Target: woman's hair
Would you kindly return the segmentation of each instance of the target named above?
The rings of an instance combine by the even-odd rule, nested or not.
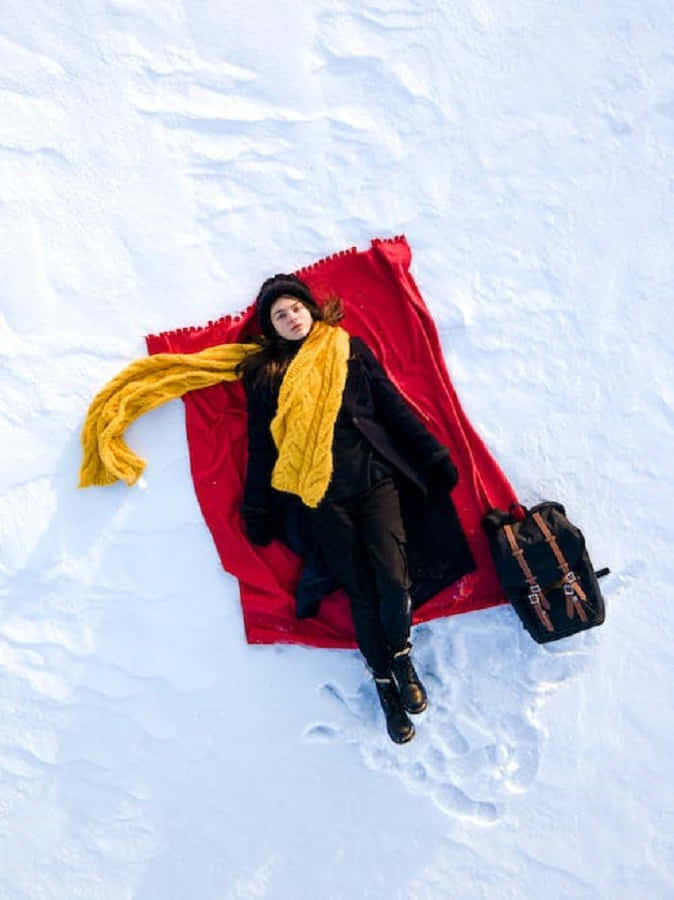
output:
[[[286,340],[275,332],[273,338],[262,335],[253,338],[251,342],[259,345],[259,349],[250,353],[237,365],[236,372],[237,376],[244,379],[254,388],[274,385],[280,381],[301,344],[300,341]],[[311,313],[313,321],[321,321],[330,326],[335,326],[344,318],[343,302],[339,296],[332,293],[321,307],[317,302],[313,305],[305,304]]]

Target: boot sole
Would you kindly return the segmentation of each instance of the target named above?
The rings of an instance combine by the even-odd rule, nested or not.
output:
[[[413,727],[408,736],[404,737],[405,738],[399,740],[394,738],[389,734],[389,736],[393,742],[399,745],[405,744],[414,738],[417,733]]]
[[[427,700],[422,707],[418,708],[411,708],[403,705],[403,707],[407,713],[413,715],[417,715],[422,713],[426,710],[428,706]]]

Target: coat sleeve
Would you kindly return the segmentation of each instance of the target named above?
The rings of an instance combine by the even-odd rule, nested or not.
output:
[[[399,443],[412,457],[421,469],[428,470],[442,460],[446,459],[451,460],[449,451],[427,428],[395,386],[367,344],[361,338],[352,338],[352,348],[362,361],[369,378],[375,407],[376,416],[395,441]]]
[[[270,426],[276,410],[276,399],[270,389],[255,388],[244,378],[244,387],[247,395],[248,417],[248,455],[242,506],[242,513],[270,513],[272,509],[271,474],[278,455],[271,433]]]

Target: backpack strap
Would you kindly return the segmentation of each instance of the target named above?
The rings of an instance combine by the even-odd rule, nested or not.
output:
[[[543,627],[549,632],[553,632],[554,628],[547,612],[550,608],[550,604],[532,572],[524,556],[524,552],[517,543],[511,524],[505,524],[504,529],[512,554],[520,567],[529,587],[528,596],[529,603],[535,611]]]
[[[532,516],[545,538],[556,558],[559,567],[562,572],[563,589],[566,601],[566,611],[568,619],[573,619],[575,613],[577,613],[582,622],[587,622],[588,618],[583,605],[588,603],[587,597],[574,573],[570,568],[554,536],[546,524],[539,512],[533,512]]]

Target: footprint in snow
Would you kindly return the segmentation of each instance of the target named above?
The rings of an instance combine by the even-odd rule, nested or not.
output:
[[[521,637],[519,621],[504,608],[480,612],[480,618],[456,617],[418,626],[414,632],[414,663],[429,692],[429,707],[423,715],[414,717],[416,738],[400,747],[389,740],[372,679],[366,674],[355,692],[346,692],[338,683],[328,682],[320,686],[331,721],[314,723],[305,730],[306,739],[319,742],[337,741],[358,744],[362,759],[369,768],[395,776],[412,793],[425,795],[447,815],[486,827],[500,820],[503,808],[515,794],[527,791],[536,780],[544,737],[535,715],[547,697],[563,685],[575,682],[586,666],[587,648],[583,642],[545,649]]]

